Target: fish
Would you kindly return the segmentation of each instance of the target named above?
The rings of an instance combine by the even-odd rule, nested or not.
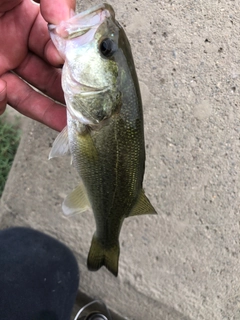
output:
[[[95,217],[96,230],[93,236],[87,260],[87,266],[90,271],[97,271],[104,265],[111,273],[117,277],[120,251],[119,236],[124,219],[133,216],[157,213],[142,189],[145,166],[145,150],[143,116],[141,95],[130,44],[123,28],[115,18],[115,13],[111,5],[104,3],[72,16],[69,20],[63,21],[58,25],[49,25],[50,36],[58,51],[65,61],[62,70],[62,83],[67,109],[67,125],[54,141],[49,158],[60,156],[70,153],[72,158],[72,164],[77,170],[81,179],[78,187],[66,197],[62,205],[63,213],[68,216],[91,209]]]

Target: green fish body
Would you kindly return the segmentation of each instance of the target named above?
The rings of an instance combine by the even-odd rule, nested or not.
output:
[[[145,162],[144,131],[141,97],[136,73],[129,43],[124,30],[115,19],[114,11],[110,5],[104,4],[90,9],[76,16],[56,27],[50,26],[50,34],[59,51],[64,57],[65,61],[62,77],[62,84],[66,99],[68,124],[66,129],[58,136],[53,146],[50,157],[58,156],[66,153],[70,150],[73,164],[77,169],[82,181],[80,185],[66,198],[63,204],[63,210],[66,215],[85,211],[89,206],[93,211],[96,223],[96,230],[93,236],[87,264],[89,270],[96,271],[103,265],[117,277],[118,272],[119,248],[119,235],[124,218],[135,215],[156,213],[143,191],[142,186]]]

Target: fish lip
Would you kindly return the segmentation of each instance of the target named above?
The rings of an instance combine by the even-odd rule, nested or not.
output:
[[[71,84],[67,87],[66,88],[63,84],[63,90],[67,92],[71,89],[72,94],[89,95],[92,94],[96,94],[105,92],[110,89],[109,86],[100,87],[96,87],[92,86],[79,82],[71,75],[70,76],[71,80]]]
[[[55,33],[65,39],[72,39],[81,36],[85,34],[92,29],[97,29],[102,23],[105,19],[111,16],[114,17],[115,15],[114,11],[110,5],[106,4],[101,4],[95,6],[76,15],[65,21],[60,22],[58,25],[48,24],[48,28],[49,32]]]
[[[91,90],[85,91],[78,91],[78,95],[79,94],[83,96],[86,96],[96,94],[103,93],[109,90],[109,87],[107,86],[102,88],[92,87],[88,87],[86,85],[86,87]],[[84,86],[83,84],[80,84],[83,88]]]

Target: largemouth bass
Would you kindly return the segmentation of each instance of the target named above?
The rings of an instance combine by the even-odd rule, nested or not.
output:
[[[93,236],[87,262],[88,270],[97,271],[103,265],[117,277],[118,272],[119,248],[119,235],[124,218],[131,216],[157,213],[142,190],[145,162],[145,154],[142,104],[138,81],[129,42],[123,29],[116,20],[114,12],[111,6],[103,3],[73,17],[57,26],[49,25],[49,29],[52,40],[65,61],[62,72],[62,86],[64,91],[67,108],[67,126],[56,139],[50,154],[50,158],[65,154],[70,150],[73,164],[76,168],[81,178],[81,183],[63,202],[63,212],[68,215],[84,211],[90,207],[94,214],[96,225],[96,230]]]

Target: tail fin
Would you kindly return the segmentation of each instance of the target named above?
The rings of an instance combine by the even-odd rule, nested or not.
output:
[[[117,277],[118,273],[118,261],[120,252],[119,245],[120,244],[117,244],[110,248],[104,248],[104,247],[100,242],[98,238],[94,235],[92,239],[92,241],[90,249],[88,256],[87,265],[89,270],[92,271],[96,271],[102,267],[103,266],[105,266],[113,275]]]

